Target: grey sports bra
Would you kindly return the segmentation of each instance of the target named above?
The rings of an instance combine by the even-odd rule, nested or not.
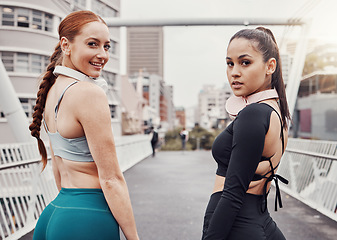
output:
[[[65,159],[80,162],[92,162],[94,161],[90,152],[86,137],[84,136],[76,138],[71,139],[62,137],[56,129],[56,133],[49,132],[47,125],[44,120],[43,122],[46,130],[50,139],[51,145],[55,156],[58,156]],[[55,108],[55,123],[57,119],[58,108],[67,89],[79,81],[75,81],[67,86],[62,93]]]

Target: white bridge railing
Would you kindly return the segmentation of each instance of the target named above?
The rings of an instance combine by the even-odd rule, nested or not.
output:
[[[36,144],[9,144],[0,146],[0,239],[3,240],[17,239],[29,232],[33,229],[39,216],[46,205],[57,195],[57,191],[52,173],[51,164],[48,164],[45,170],[41,174],[41,166],[39,163],[39,156]],[[319,211],[337,221],[337,142],[297,139],[289,139],[288,145],[279,168],[278,173],[289,180],[289,184],[285,185],[281,184],[282,190],[297,198],[311,207]],[[139,135],[116,139],[116,145],[117,153],[121,168],[124,171],[151,154],[151,148],[148,137]]]
[[[296,198],[334,220],[337,221],[337,142],[327,141],[296,139],[289,138],[288,144],[277,173],[290,180],[288,185],[281,184],[280,186],[283,191]]]
[[[51,164],[47,164],[46,168],[41,174],[41,169],[40,158],[36,144],[24,144],[10,144],[0,145],[0,240],[12,240],[17,239],[34,229],[36,222],[44,208],[54,199],[58,192],[53,176]],[[148,136],[140,135],[122,137],[116,139],[116,150],[121,169],[124,171],[131,167],[138,162],[144,159],[152,153],[152,150]]]

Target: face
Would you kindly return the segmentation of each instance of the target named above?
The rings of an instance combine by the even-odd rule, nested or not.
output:
[[[95,21],[84,25],[80,33],[76,36],[72,42],[68,41],[65,37],[61,39],[61,45],[65,56],[64,58],[63,65],[81,72],[88,76],[96,78],[100,76],[101,71],[109,59],[109,55],[108,51],[110,47],[110,43],[109,32],[108,27],[104,24],[100,22]]]
[[[262,55],[255,47],[255,43],[243,38],[236,38],[231,41],[228,47],[226,60],[227,62],[227,76],[231,87],[235,95],[245,97],[251,94],[265,90],[270,89],[271,79],[271,75],[275,69],[273,69],[273,63],[276,64],[275,59],[271,59],[265,63]]]

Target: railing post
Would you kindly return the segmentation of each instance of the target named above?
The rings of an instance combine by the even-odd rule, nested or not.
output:
[[[58,192],[53,175],[51,163],[49,162],[42,174],[39,162],[40,157],[37,149],[36,144],[19,143],[13,144],[0,145],[0,156],[3,160],[0,164],[0,197],[5,201],[0,204],[0,239],[5,240],[15,240],[33,230],[40,215],[45,207],[54,199]],[[139,135],[130,137],[123,137],[116,141],[117,156],[123,172],[135,164],[149,156],[152,152],[151,146],[147,136]]]
[[[35,210],[35,206],[37,198],[37,195],[38,181],[40,173],[38,172],[36,168],[38,168],[38,164],[33,164],[30,166],[32,178],[31,183],[32,189],[28,206],[28,211],[26,221],[28,223],[35,221],[34,214]]]
[[[336,150],[337,142],[314,140],[297,139],[289,138],[286,153],[283,157],[277,173],[286,177],[290,174],[290,186],[280,185],[281,188],[290,195],[296,198],[334,220],[337,221],[337,159]]]

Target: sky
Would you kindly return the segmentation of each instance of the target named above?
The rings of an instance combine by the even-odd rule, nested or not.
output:
[[[318,42],[337,42],[337,29],[336,25],[337,19],[337,1],[331,0],[235,0],[121,0],[121,19],[194,18],[285,18],[302,17],[306,19],[311,19],[311,25],[310,38],[318,39]],[[196,105],[198,101],[198,94],[204,85],[209,84],[221,87],[227,82],[226,71],[226,50],[230,37],[245,26],[182,26],[180,27],[164,27],[164,80],[167,85],[172,85],[174,89],[173,101],[175,106],[188,108]],[[266,26],[273,31],[280,47],[285,39],[298,39],[300,27]],[[126,74],[126,29],[121,27],[121,37],[120,41],[121,51],[121,74]]]

